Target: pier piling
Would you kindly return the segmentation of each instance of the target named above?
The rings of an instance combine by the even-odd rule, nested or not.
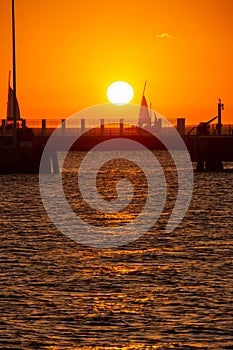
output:
[[[42,136],[45,137],[46,135],[46,119],[42,119]]]
[[[124,132],[124,120],[122,119],[120,119],[120,136],[123,136]]]
[[[81,134],[84,134],[86,130],[85,123],[85,119],[81,119]]]
[[[104,119],[101,119],[100,122],[100,133],[102,137],[104,134]]]
[[[184,136],[185,134],[185,118],[177,118],[177,130],[181,136]]]
[[[66,132],[66,120],[64,119],[60,120],[62,121],[62,136],[65,136]]]
[[[2,130],[2,136],[5,137],[6,135],[6,120],[4,119],[2,119],[2,128],[1,126]]]

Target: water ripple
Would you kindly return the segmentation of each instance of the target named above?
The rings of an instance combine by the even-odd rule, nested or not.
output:
[[[233,225],[232,212],[232,173],[212,174],[195,174],[195,187],[191,205],[181,225],[172,233],[166,234],[164,228],[171,207],[176,195],[172,165],[166,161],[165,152],[159,155],[167,168],[167,180],[169,184],[168,200],[159,221],[152,230],[138,240],[127,246],[116,249],[101,250],[85,247],[71,241],[57,230],[47,216],[40,200],[37,175],[25,175],[0,176],[1,209],[0,228],[1,239],[0,256],[0,309],[1,313],[0,328],[0,349],[176,349],[232,349],[232,308],[231,304],[233,287],[232,258],[232,229]],[[73,206],[84,214],[79,192],[73,192],[74,186],[73,167],[65,179],[68,199]],[[137,187],[140,200],[134,202],[132,207],[126,210],[127,215],[134,215],[134,211],[141,209],[144,199],[140,195],[140,187]],[[101,225],[121,220],[131,220],[131,217],[102,217]],[[76,156],[81,158],[82,154],[71,154],[70,165]],[[105,194],[111,196],[114,192]]]

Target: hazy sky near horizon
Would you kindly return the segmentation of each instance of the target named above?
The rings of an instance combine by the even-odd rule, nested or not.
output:
[[[97,2],[93,0],[80,1],[72,0],[42,0],[38,1],[22,0],[15,0],[17,68],[17,93],[22,117],[29,119],[40,118],[65,118],[85,107],[107,102],[106,89],[114,80],[125,80],[131,84],[135,92],[133,103],[140,103],[144,82],[148,80],[146,92],[147,101],[152,103],[152,108],[169,118],[186,117],[189,124],[207,120],[216,115],[219,96],[225,105],[223,116],[223,123],[233,123],[233,0],[165,0],[161,1],[149,0],[123,0],[113,1],[101,0]],[[12,66],[11,37],[11,0],[0,1],[0,109],[1,119],[6,117],[8,73]]]

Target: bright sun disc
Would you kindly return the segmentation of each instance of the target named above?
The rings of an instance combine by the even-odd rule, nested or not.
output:
[[[134,95],[134,92],[132,86],[128,83],[124,81],[117,81],[115,82],[114,82],[110,85],[109,86],[107,90],[107,97],[109,101],[113,104],[118,105],[124,105],[130,102],[132,99]]]

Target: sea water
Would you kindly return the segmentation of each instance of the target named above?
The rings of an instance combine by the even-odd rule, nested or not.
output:
[[[165,226],[177,194],[177,174],[165,152],[157,152],[157,156],[161,159],[168,184],[166,205],[159,219],[149,231],[137,240],[126,245],[115,248],[101,249],[83,245],[72,240],[58,230],[46,213],[41,200],[37,175],[8,175],[0,176],[0,233],[1,237],[0,256],[0,349],[178,349],[233,349],[232,309],[233,275],[232,269],[233,197],[232,188],[233,172],[229,171],[218,173],[194,173],[194,190],[190,206],[181,224],[172,233],[166,233]],[[67,159],[63,176],[64,189],[67,199],[75,212],[88,222],[100,227],[123,225],[134,218],[143,207],[146,196],[145,184],[139,185],[144,173],[132,171],[132,164],[123,168],[130,180],[134,182],[136,198],[125,212],[113,215],[101,215],[86,207],[77,188],[77,166],[85,154],[72,151]],[[111,201],[115,195],[115,183],[112,179],[119,173],[114,168],[114,164],[110,164],[110,169],[101,169],[98,184],[102,196]],[[136,172],[136,179],[132,178]]]

